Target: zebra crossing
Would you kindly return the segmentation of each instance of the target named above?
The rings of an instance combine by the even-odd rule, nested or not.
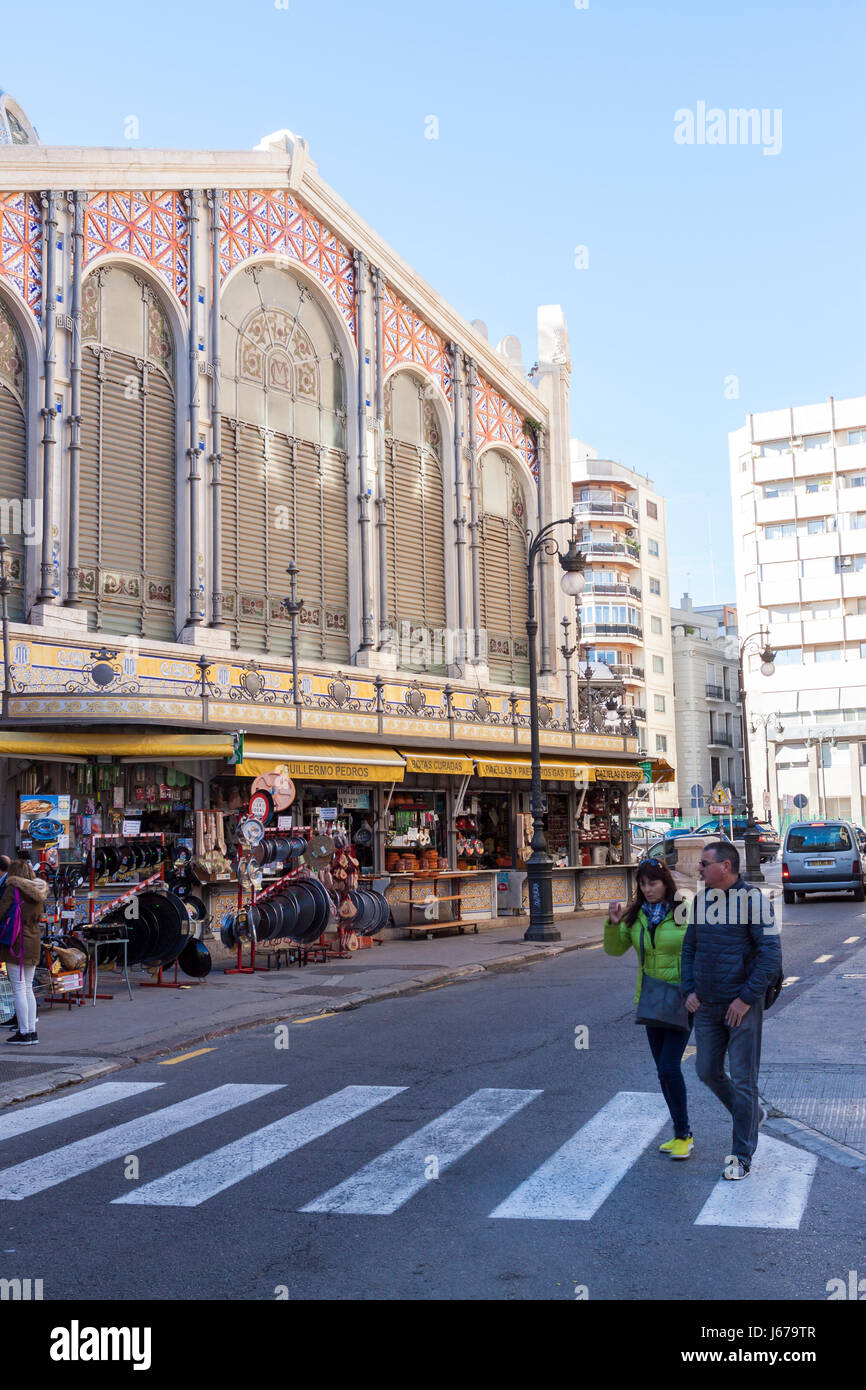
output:
[[[619,1091],[491,1211],[479,1210],[478,1215],[497,1219],[590,1222],[669,1123],[666,1105],[658,1093]],[[395,1214],[445,1171],[476,1148],[544,1093],[536,1089],[483,1088],[476,1091],[299,1208],[300,1213],[382,1216]],[[405,1092],[408,1087],[349,1085],[139,1185],[107,1199],[114,1206],[196,1208],[298,1150],[372,1112]],[[65,1143],[0,1170],[0,1201],[21,1201],[287,1089],[281,1084],[231,1084],[220,1086]],[[716,1181],[693,1220],[694,1225],[797,1230],[805,1213],[817,1164],[816,1155],[761,1134],[750,1178],[743,1182]],[[108,1082],[0,1116],[0,1143],[88,1115],[98,1124],[100,1108],[133,1102],[163,1088],[163,1082]]]

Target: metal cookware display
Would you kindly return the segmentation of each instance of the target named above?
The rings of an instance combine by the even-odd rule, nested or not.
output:
[[[130,965],[169,966],[176,960],[193,934],[193,924],[184,902],[176,893],[146,890],[107,916],[103,924],[119,936],[125,933],[128,939],[127,960]],[[111,959],[122,960],[122,950],[111,951]],[[109,956],[101,952],[100,959],[107,962]]]

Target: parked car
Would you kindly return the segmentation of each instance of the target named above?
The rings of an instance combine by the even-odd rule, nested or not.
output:
[[[782,884],[784,901],[789,904],[798,899],[803,900],[807,892],[829,892],[850,891],[858,902],[866,901],[866,881],[863,843],[857,833],[858,828],[848,821],[793,822],[787,827],[782,858]]]
[[[759,836],[759,851],[761,863],[773,860],[777,857],[780,845],[778,833],[770,823],[755,821]],[[674,830],[666,833],[665,838],[669,839],[687,833],[698,835],[718,835],[726,839],[730,837],[730,823],[727,817],[717,817],[701,824],[690,831]],[[733,835],[735,843],[743,840],[746,828],[746,817],[742,815],[733,815]]]

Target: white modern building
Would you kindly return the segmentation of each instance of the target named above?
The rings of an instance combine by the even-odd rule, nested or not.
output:
[[[774,813],[778,804],[783,820],[804,815],[852,817],[858,824],[864,817],[866,726],[866,396],[749,415],[745,427],[729,435],[739,630],[744,637],[764,627],[776,652],[773,674],[762,674],[760,658],[753,652],[746,661],[747,720],[756,811],[768,789]],[[763,727],[752,728],[753,716],[769,724],[769,753],[765,759]]]
[[[713,789],[719,782],[731,791],[735,808],[743,797],[742,726],[738,689],[738,644],[735,608],[727,604],[716,608],[695,608],[689,595],[683,594],[679,607],[671,607],[670,618],[672,635],[677,775],[685,817],[705,817]]]
[[[615,461],[598,458],[596,450],[581,440],[571,439],[571,461],[574,514],[578,521],[581,544],[587,558],[586,585],[581,605],[582,661],[604,665],[625,683],[625,704],[635,712],[643,750],[675,767],[676,748],[666,532],[665,501],[648,478]],[[655,787],[656,810],[669,812],[681,805],[681,781],[674,778]]]

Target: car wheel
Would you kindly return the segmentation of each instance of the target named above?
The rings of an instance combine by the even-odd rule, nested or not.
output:
[[[855,889],[853,894],[855,902],[861,902],[866,901],[866,889],[862,883],[859,887]]]
[[[793,904],[795,900],[795,894],[791,891],[787,890],[783,890],[783,900],[785,904]]]

